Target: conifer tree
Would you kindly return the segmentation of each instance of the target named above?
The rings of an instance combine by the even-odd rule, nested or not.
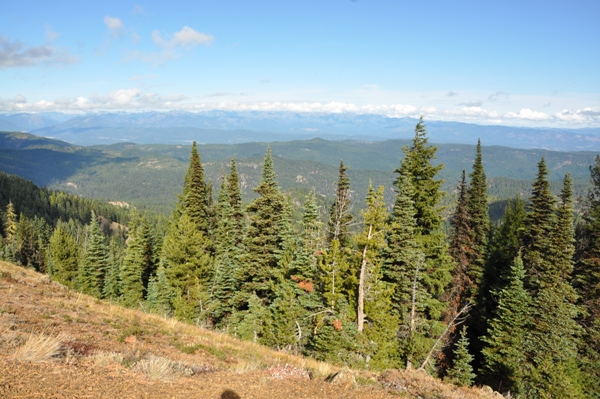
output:
[[[6,210],[4,228],[5,249],[5,253],[4,258],[8,260],[13,260],[14,255],[15,251],[16,241],[16,236],[18,224],[18,218],[15,212],[15,208],[10,200]]]
[[[319,217],[319,208],[316,201],[315,191],[310,191],[307,197],[303,207],[302,220],[301,224],[302,230],[302,235],[305,241],[306,247],[315,252],[322,247],[322,224]]]
[[[205,234],[208,234],[209,226],[209,204],[210,200],[208,187],[204,179],[204,172],[200,157],[197,148],[196,142],[194,140],[192,147],[189,166],[184,181],[184,186],[178,207],[178,214],[185,212],[193,223],[195,223],[198,229]]]
[[[271,326],[271,334],[267,338],[277,347],[285,346],[295,353],[303,352],[311,339],[315,326],[315,318],[325,311],[319,284],[319,270],[315,253],[322,240],[320,236],[320,223],[318,219],[318,208],[314,200],[314,194],[310,192],[303,207],[303,215],[299,235],[291,231],[285,237],[282,251],[279,256],[279,282],[275,292],[275,298],[270,308]]]
[[[392,312],[392,295],[394,291],[394,287],[391,283],[384,281],[383,270],[383,254],[386,247],[386,236],[389,228],[384,196],[384,186],[375,191],[370,183],[366,197],[367,209],[361,212],[364,219],[364,230],[353,238],[359,253],[355,261],[361,264],[359,276],[357,318],[357,332],[363,332],[368,342],[372,343],[371,348],[367,347],[368,356],[372,358],[369,363],[369,368],[381,369],[397,367],[399,363],[398,343],[396,337],[400,318]]]
[[[342,161],[340,161],[339,174],[335,199],[330,209],[328,226],[327,239],[329,245],[333,240],[337,240],[342,248],[350,246],[350,238],[349,227],[353,220],[350,210],[351,199],[350,196],[350,181],[346,174],[347,168]]]
[[[365,319],[368,315],[364,312],[365,300],[365,294],[373,282],[371,281],[374,264],[379,262],[380,254],[385,246],[385,235],[387,231],[387,222],[388,216],[385,208],[384,191],[383,185],[376,192],[370,183],[366,199],[368,209],[362,212],[365,227],[364,231],[355,236],[355,241],[361,254],[360,262],[361,264],[359,277],[358,296],[357,318],[358,332],[363,331]]]
[[[232,158],[231,163],[230,172],[226,180],[226,186],[228,190],[228,194],[231,206],[233,213],[233,217],[236,221],[236,225],[240,226],[240,231],[243,226],[243,221],[244,215],[242,211],[242,197],[239,180],[239,174],[238,176],[235,160],[236,159]]]
[[[565,397],[565,392],[571,391],[575,392],[580,391],[577,365],[572,365],[577,353],[578,339],[578,327],[575,319],[578,315],[578,310],[574,303],[577,295],[569,284],[573,267],[573,237],[570,176],[565,178],[563,190],[561,195],[562,203],[557,218],[556,211],[556,201],[550,192],[545,162],[542,157],[531,200],[531,210],[528,216],[528,228],[526,232],[526,241],[524,262],[528,273],[526,281],[533,298],[528,329],[524,342],[527,361],[520,391],[528,396],[548,396]]]
[[[139,219],[139,215],[134,211],[131,222],[128,240],[122,267],[120,271],[121,290],[124,306],[137,307],[145,297],[145,289],[143,280],[144,270],[150,266],[146,262],[150,260],[145,257],[145,249],[149,246]]]
[[[78,250],[75,241],[72,236],[59,227],[54,230],[49,245],[49,263],[48,273],[56,281],[69,287],[73,287],[77,276],[78,262]]]
[[[229,185],[231,180],[223,179],[216,208],[217,224],[214,234],[215,240],[215,275],[210,289],[212,302],[211,307],[211,314],[217,326],[226,324],[228,318],[235,309],[234,299],[239,288],[237,278],[239,271],[239,263],[242,252],[241,246],[242,234],[238,225],[230,196],[231,192]]]
[[[14,206],[12,202],[13,201],[9,201],[6,211],[5,217],[6,217],[4,229],[5,239],[9,239],[16,234],[17,225],[18,221]]]
[[[550,190],[550,184],[547,178],[548,172],[544,157],[538,164],[538,174],[533,186],[532,195],[530,199],[531,204],[526,221],[527,228],[524,234],[524,251],[523,258],[526,269],[527,277],[526,281],[528,288],[534,293],[538,290],[545,279],[551,278],[548,272],[550,272],[549,251],[552,247],[551,240],[556,223],[556,200]],[[545,281],[550,283],[550,279]]]
[[[172,302],[174,298],[174,294],[166,276],[164,267],[160,265],[157,270],[155,275],[151,276],[148,286],[147,301],[146,305],[149,311],[153,313],[159,314],[164,316],[168,316],[172,314]]]
[[[78,289],[83,292],[100,298],[102,294],[105,275],[108,267],[108,251],[104,241],[104,237],[99,225],[96,213],[92,210],[91,217],[91,221],[88,227],[87,242],[85,252],[79,272],[78,281]]]
[[[584,309],[578,320],[583,332],[582,340],[584,344],[581,350],[582,366],[585,373],[586,392],[600,392],[600,156],[596,156],[594,165],[590,166],[590,170],[592,186],[588,194],[584,216],[584,223],[578,234],[578,240],[579,246],[574,274],[574,284],[580,299],[579,303]]]
[[[145,298],[150,276],[155,272],[155,264],[156,262],[151,231],[147,218],[144,216],[140,217],[135,210],[132,213],[127,244],[124,255],[123,264],[120,268],[120,288],[123,298],[123,305],[137,307]]]
[[[483,351],[485,362],[485,370],[487,382],[498,389],[515,392],[518,388],[522,375],[522,368],[525,361],[523,343],[527,328],[531,298],[529,294],[524,287],[525,272],[520,252],[514,260],[511,267],[506,286],[499,291],[494,293],[498,299],[498,306],[489,325],[488,333],[483,339],[486,345]]]
[[[422,250],[416,240],[417,230],[412,196],[413,191],[409,176],[401,174],[397,181],[397,192],[394,206],[391,217],[389,230],[386,236],[387,246],[384,250],[384,274],[386,281],[390,283],[393,289],[391,305],[392,313],[401,323],[399,333],[401,339],[399,343],[401,357],[407,368],[411,368],[416,356],[418,356],[415,343],[418,339],[417,324],[417,318],[422,314],[431,298],[423,287],[422,276],[419,272],[424,258]]]
[[[497,303],[491,292],[500,292],[508,283],[508,278],[513,260],[517,255],[524,244],[524,234],[527,215],[525,207],[525,202],[518,196],[512,201],[508,201],[499,227],[495,229],[494,233],[490,242],[488,252],[489,254],[484,271],[484,275],[479,292],[478,309],[483,314],[484,318],[491,318]]]
[[[105,275],[103,290],[103,298],[113,301],[118,301],[120,297],[121,293],[121,280],[120,282],[121,269],[119,264],[113,261],[109,261],[107,271]]]
[[[466,207],[470,216],[470,226],[472,241],[471,250],[472,248],[471,262],[468,274],[473,282],[474,295],[476,298],[478,287],[481,283],[487,255],[488,238],[490,231],[490,225],[489,210],[487,196],[487,181],[482,161],[481,142],[479,139],[478,141],[475,161],[473,165],[472,171],[469,175],[470,179],[469,187],[467,193],[467,200]]]
[[[453,383],[460,386],[471,386],[476,375],[473,371],[473,368],[471,364],[473,357],[469,352],[469,341],[466,334],[467,327],[465,325],[461,330],[459,339],[454,350],[454,358],[452,367],[448,370],[447,379]]]
[[[125,237],[120,235],[116,236],[111,236],[108,249],[109,250],[108,259],[108,268],[105,275],[103,291],[103,298],[118,302],[121,296],[121,283],[120,274],[122,268],[124,255]]]
[[[282,250],[284,239],[284,226],[289,222],[290,208],[278,186],[273,168],[273,159],[269,147],[264,161],[261,182],[254,190],[260,195],[247,208],[249,223],[246,235],[243,242],[245,251],[241,273],[242,290],[246,293],[255,293],[257,297],[264,301],[269,302],[273,296],[272,281],[278,267],[278,252]]]
[[[395,288],[392,298],[394,310],[397,315],[402,316],[407,312],[410,301],[412,288],[410,282],[414,274],[414,269],[422,253],[416,239],[416,225],[414,205],[412,198],[412,187],[408,176],[401,174],[397,181],[397,192],[390,222],[390,228],[386,237],[387,245],[385,249],[385,267],[384,271],[386,278]]]
[[[350,277],[349,274],[350,266],[346,254],[344,253],[338,240],[332,240],[328,249],[324,250],[319,259],[320,278],[319,278],[325,306],[330,308],[332,313],[340,312],[348,306],[348,299],[346,289],[346,279]]]
[[[451,271],[454,266],[451,258],[448,253],[445,235],[442,228],[442,208],[438,205],[444,193],[441,189],[444,180],[434,178],[443,169],[443,164],[435,166],[431,163],[438,148],[428,144],[427,132],[421,118],[415,129],[415,136],[411,146],[402,148],[406,155],[396,173],[407,176],[412,187],[412,199],[415,212],[416,232],[416,239],[425,256],[425,260],[422,271],[423,283],[437,303],[428,305],[428,312],[433,319],[439,318],[443,310],[443,306],[438,299],[451,279]],[[400,182],[396,181],[397,187]]]
[[[265,324],[268,320],[268,309],[263,304],[263,300],[253,293],[248,298],[248,308],[235,314],[238,319],[235,324],[234,334],[243,339],[249,341],[258,342],[259,338],[262,334]]]
[[[448,253],[445,234],[442,229],[441,209],[438,204],[444,193],[440,190],[443,181],[434,178],[444,165],[433,166],[431,162],[435,157],[436,147],[429,145],[422,118],[415,128],[415,136],[411,146],[402,148],[406,155],[396,173],[400,173],[395,185],[399,193],[396,198],[396,202],[400,201],[404,204],[393,212],[399,212],[406,220],[408,208],[413,215],[414,222],[407,221],[412,228],[394,226],[396,216],[393,215],[390,239],[388,239],[389,252],[386,261],[387,273],[397,275],[390,278],[397,284],[394,303],[402,320],[401,334],[404,338],[401,351],[408,368],[413,364],[423,359],[444,329],[440,320],[445,307],[440,298],[451,279],[452,260]],[[416,250],[403,251],[399,249],[408,244]],[[406,195],[411,200],[410,207],[406,207]],[[407,235],[402,238],[394,238],[401,235]],[[403,275],[400,281],[397,274]],[[411,259],[406,261],[407,255]]]
[[[188,215],[184,212],[178,220],[172,222],[167,232],[162,249],[162,258],[167,279],[174,291],[175,298],[173,302],[175,316],[182,320],[189,321],[196,321],[206,309],[208,301],[208,287],[212,277],[212,259],[210,253],[206,250],[208,239],[197,227]]]
[[[426,132],[422,116],[415,128],[415,136],[410,147],[403,147],[405,157],[402,162],[400,168],[395,171],[401,176],[403,175],[408,176],[413,189],[412,196],[415,212],[415,218],[420,235],[426,236],[436,233],[442,224],[442,218],[440,213],[439,202],[444,194],[441,190],[442,180],[436,180],[435,177],[443,168],[443,163],[433,167],[431,162],[435,157],[437,147],[428,144],[427,132]],[[400,183],[397,180],[396,185]]]
[[[465,171],[463,169],[461,181],[459,188],[459,195],[457,205],[454,213],[451,219],[451,223],[453,228],[450,240],[449,252],[454,260],[456,266],[452,273],[452,281],[444,296],[445,301],[448,307],[445,312],[445,318],[447,322],[450,322],[464,305],[472,299],[474,293],[472,291],[474,283],[470,275],[470,269],[473,259],[473,245],[471,225],[471,216],[467,207],[469,200],[465,175]]]
[[[31,263],[35,250],[35,243],[34,230],[31,221],[21,213],[19,219],[14,239],[14,261],[19,265],[34,267]]]

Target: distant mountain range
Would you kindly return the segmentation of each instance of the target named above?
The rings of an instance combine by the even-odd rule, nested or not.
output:
[[[142,144],[185,144],[195,141],[205,144],[222,144],[303,140],[317,137],[330,140],[354,140],[377,141],[412,138],[417,120],[413,118],[392,118],[380,115],[347,113],[341,114],[251,111],[244,112],[226,111],[208,111],[195,113],[180,111],[165,112],[147,112],[125,113],[112,112],[71,115],[59,113],[19,114],[0,114],[0,131],[21,131],[65,141],[79,145],[109,144],[127,142]],[[561,151],[600,151],[600,128],[571,129],[531,128],[435,121],[426,121],[431,142],[439,143],[475,144],[479,137],[486,146],[495,145],[528,149],[534,148]]]

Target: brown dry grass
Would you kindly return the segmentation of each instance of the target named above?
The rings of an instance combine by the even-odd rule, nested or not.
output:
[[[21,345],[11,357],[15,360],[37,362],[51,359],[56,357],[60,354],[61,346],[61,338],[50,336],[43,334],[38,334],[30,333],[30,335],[22,346]]]
[[[270,349],[252,342],[242,341],[227,335],[135,309],[129,309],[85,295],[71,291],[35,272],[6,262],[0,262],[0,387],[0,397],[12,397],[18,392],[33,397],[35,392],[43,392],[51,387],[38,385],[36,374],[46,366],[44,360],[31,369],[24,361],[32,352],[31,359],[51,359],[61,356],[64,362],[53,362],[55,386],[66,398],[78,392],[63,387],[71,386],[73,379],[84,378],[85,384],[97,384],[96,397],[136,396],[161,397],[162,384],[168,384],[169,397],[213,397],[224,387],[245,393],[244,398],[261,397],[279,398],[316,397],[381,398],[402,396],[409,398],[423,397],[452,398],[496,398],[493,393],[474,388],[457,388],[427,376],[395,371],[382,375],[366,371],[344,369],[330,364]],[[268,370],[281,368],[281,364],[296,370],[306,370],[312,380],[288,379],[274,381]],[[22,387],[16,389],[10,374],[16,370],[25,377],[17,377]],[[344,378],[333,379],[330,384],[324,379],[341,371]],[[40,331],[60,331],[69,335],[39,334]],[[200,389],[204,394],[196,396],[184,392]],[[8,385],[12,391],[2,391],[3,383]],[[170,382],[176,380],[178,392]],[[1,354],[12,353],[10,358]],[[11,365],[7,361],[18,362]]]

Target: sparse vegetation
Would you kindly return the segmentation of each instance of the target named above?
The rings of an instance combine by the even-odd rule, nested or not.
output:
[[[12,356],[14,360],[37,362],[51,359],[58,356],[61,350],[61,337],[52,336],[41,333],[41,334],[30,333],[23,345],[18,348]]]

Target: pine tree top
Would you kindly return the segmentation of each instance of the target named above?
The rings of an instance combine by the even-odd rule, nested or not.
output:
[[[276,179],[276,175],[274,171],[274,164],[271,149],[268,145],[266,155],[264,159],[260,185],[253,190],[262,195],[267,195],[267,192],[278,191],[279,189]]]
[[[417,225],[422,235],[427,235],[441,228],[442,223],[441,208],[437,205],[445,193],[440,189],[444,181],[440,179],[435,179],[436,175],[444,167],[443,163],[435,166],[430,162],[436,158],[437,147],[428,144],[427,133],[423,121],[422,116],[415,128],[415,136],[411,146],[402,147],[406,155],[402,162],[400,168],[396,169],[395,172],[409,176],[413,189],[413,198],[416,215]],[[396,180],[395,184],[398,188],[399,180]]]

